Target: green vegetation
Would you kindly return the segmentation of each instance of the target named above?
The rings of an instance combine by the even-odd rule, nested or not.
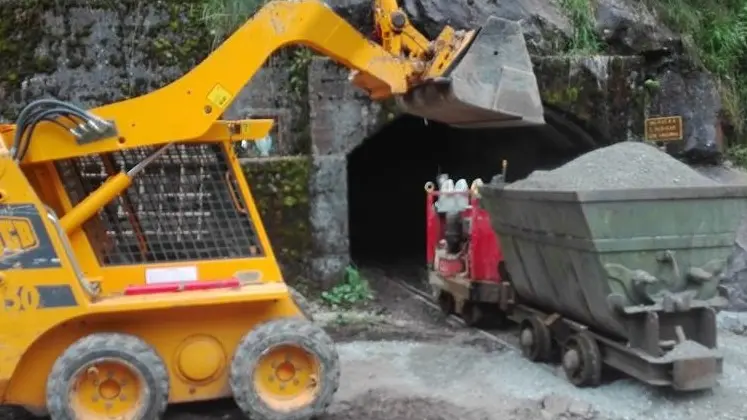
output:
[[[373,299],[373,293],[367,281],[364,279],[356,268],[351,266],[346,268],[343,280],[328,291],[324,291],[321,296],[325,302],[334,308],[343,307],[349,307],[358,303]]]
[[[727,156],[734,164],[743,168],[747,168],[747,145],[743,144],[737,144],[727,150]]]
[[[747,106],[747,0],[646,0],[649,6],[655,10],[666,25],[676,32],[682,34],[691,53],[702,65],[716,76],[719,84],[726,117],[733,123],[739,144],[747,140],[746,132]]]
[[[209,27],[213,36],[213,46],[215,47],[242,24],[262,6],[266,3],[266,0],[204,0],[202,14],[204,20]]]
[[[747,0],[644,0],[643,4],[655,12],[659,19],[676,33],[681,34],[689,54],[701,65],[715,76],[721,93],[725,117],[734,126],[736,144],[747,144]],[[572,36],[563,49],[567,54],[584,55],[604,52],[604,45],[595,30],[595,0],[559,0],[559,4],[568,17],[573,27]]]
[[[601,52],[603,48],[603,44],[595,30],[595,16],[593,6],[591,0],[560,0],[560,5],[570,21],[573,30],[571,38],[566,45],[564,49],[566,53],[574,55],[582,55],[595,54]]]

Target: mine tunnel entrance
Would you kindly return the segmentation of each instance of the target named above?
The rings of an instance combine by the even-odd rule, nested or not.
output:
[[[395,120],[367,139],[347,156],[350,249],[353,261],[359,265],[392,265],[425,266],[425,182],[436,181],[437,174],[446,173],[455,181],[463,177],[470,185],[477,176],[487,183],[495,175],[500,173],[502,159],[508,161],[507,178],[508,182],[523,178],[535,169],[552,169],[591,149],[593,145],[578,141],[579,136],[567,133],[567,127],[559,127],[548,118],[548,126],[537,128],[510,128],[486,130],[468,130],[455,128],[410,116],[404,116]]]

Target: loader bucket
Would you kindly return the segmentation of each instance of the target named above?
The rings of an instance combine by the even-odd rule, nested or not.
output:
[[[402,112],[462,128],[494,128],[545,125],[539,89],[521,27],[518,22],[490,16],[484,25],[460,52],[439,81],[430,81],[416,87],[396,100]]]

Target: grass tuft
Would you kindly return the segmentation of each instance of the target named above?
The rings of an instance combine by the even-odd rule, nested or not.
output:
[[[560,0],[560,6],[570,21],[572,29],[572,35],[565,47],[566,54],[573,55],[591,55],[600,53],[603,49],[603,43],[599,37],[595,29],[596,20],[595,13],[592,2],[588,0]]]
[[[266,3],[266,0],[205,0],[202,9],[202,16],[209,28],[213,37],[213,47],[217,46],[227,37],[237,29],[262,6]]]

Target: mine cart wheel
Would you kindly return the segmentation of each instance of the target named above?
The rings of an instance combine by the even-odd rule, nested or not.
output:
[[[601,382],[602,366],[602,357],[596,341],[592,336],[585,332],[581,332],[570,337],[565,343],[562,363],[566,376],[570,382],[578,387],[592,387],[597,386]]]
[[[237,405],[246,416],[254,420],[307,420],[322,415],[331,403],[340,383],[340,366],[339,357],[334,343],[324,330],[310,321],[298,318],[281,318],[261,324],[244,336],[236,348],[230,371],[230,385]]]
[[[439,290],[437,293],[437,299],[439,307],[444,314],[448,316],[455,312],[456,303],[454,297],[448,292],[444,290]]]
[[[55,362],[47,380],[46,390],[47,408],[52,419],[58,420],[127,418],[128,419],[152,419],[161,418],[167,407],[169,392],[169,377],[163,361],[151,346],[135,336],[111,333],[101,333],[87,336],[72,344]]]
[[[290,286],[287,286],[291,298],[301,313],[306,319],[310,321],[314,321],[313,312],[310,304],[306,298],[294,288]]]
[[[522,353],[525,357],[534,362],[545,362],[550,360],[552,356],[552,335],[548,327],[542,321],[539,317],[533,316],[524,320],[521,325],[520,334],[520,342]]]

